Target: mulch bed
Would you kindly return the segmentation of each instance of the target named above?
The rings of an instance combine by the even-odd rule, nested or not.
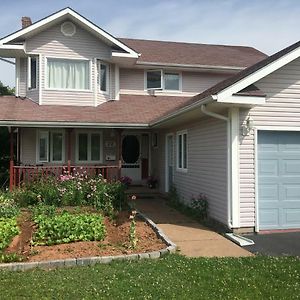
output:
[[[30,242],[36,229],[36,224],[32,221],[30,211],[24,210],[18,220],[19,228],[20,226],[20,234],[15,237],[5,251],[7,253],[16,253],[24,257],[24,261],[28,261],[30,262],[37,261],[84,257],[101,256],[112,256],[124,254],[128,254],[149,252],[159,250],[165,248],[166,244],[162,240],[158,238],[156,234],[151,227],[142,220],[137,217],[136,220],[136,233],[138,240],[136,249],[129,249],[129,231],[130,227],[129,212],[125,211],[120,213],[113,222],[109,218],[105,218],[105,223],[107,235],[104,241],[77,242],[48,246],[32,246]]]

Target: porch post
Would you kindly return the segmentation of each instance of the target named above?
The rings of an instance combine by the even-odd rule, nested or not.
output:
[[[67,157],[68,163],[67,161],[68,167],[68,173],[70,176],[71,172],[71,133],[72,129],[70,128],[68,128],[67,131],[68,136],[67,151]]]
[[[12,191],[14,186],[14,152],[13,135],[14,129],[13,127],[9,127],[8,129],[10,134],[10,172],[9,170],[10,178],[9,185],[10,191]]]
[[[121,174],[122,160],[122,129],[119,129],[118,132],[118,154],[119,158],[118,165],[118,175],[119,179],[121,178]]]

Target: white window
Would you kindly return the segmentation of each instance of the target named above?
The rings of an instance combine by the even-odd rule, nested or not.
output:
[[[177,133],[177,168],[178,170],[187,171],[187,142],[188,144],[187,137],[187,131],[182,131]]]
[[[179,73],[165,72],[164,75],[164,89],[166,90],[179,91],[180,89],[180,77]]]
[[[38,61],[36,57],[28,57],[28,89],[36,89],[37,87],[37,61]]]
[[[98,66],[99,72],[99,81],[100,91],[105,92],[103,93],[108,93],[109,91],[109,65],[105,63],[101,62],[100,62]]]
[[[148,70],[150,71],[146,71],[146,88],[149,89],[162,89],[162,70]]]
[[[58,162],[63,163],[64,161],[65,145],[65,139],[64,132],[62,131],[53,131],[39,130],[37,136],[37,162],[40,163],[51,162],[60,163]]]
[[[90,61],[86,60],[71,60],[67,59],[47,58],[47,79],[48,88],[52,89],[73,90],[90,90]]]
[[[102,162],[103,158],[102,157],[102,133],[100,132],[88,132],[90,133],[82,132],[78,132],[77,134],[76,159],[78,163],[83,162],[91,162],[98,163]]]
[[[173,91],[180,91],[181,89],[181,74],[177,72],[171,72],[167,71],[163,72],[163,70],[150,70],[145,72],[146,75],[145,84],[147,90],[156,89],[166,90]]]

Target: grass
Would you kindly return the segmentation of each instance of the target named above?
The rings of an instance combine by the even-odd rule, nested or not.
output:
[[[16,272],[0,271],[0,281],[1,299],[300,299],[300,258],[286,257],[277,258],[267,257],[253,257],[236,259],[232,258],[216,259],[197,258],[191,259],[176,255],[171,255],[158,260],[148,260],[132,262],[117,262],[107,265],[97,265],[93,267],[81,267],[48,271],[38,270],[23,272]]]

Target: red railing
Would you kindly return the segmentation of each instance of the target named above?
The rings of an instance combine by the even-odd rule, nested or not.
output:
[[[120,175],[119,169],[120,170],[119,166],[112,165],[110,166],[14,166],[10,169],[12,169],[11,179],[10,181],[11,187],[19,187],[23,184],[29,183],[39,178],[46,178],[50,176],[58,177],[62,175],[74,175],[85,174],[92,177],[97,176],[101,174],[104,178],[110,181],[119,179]]]

